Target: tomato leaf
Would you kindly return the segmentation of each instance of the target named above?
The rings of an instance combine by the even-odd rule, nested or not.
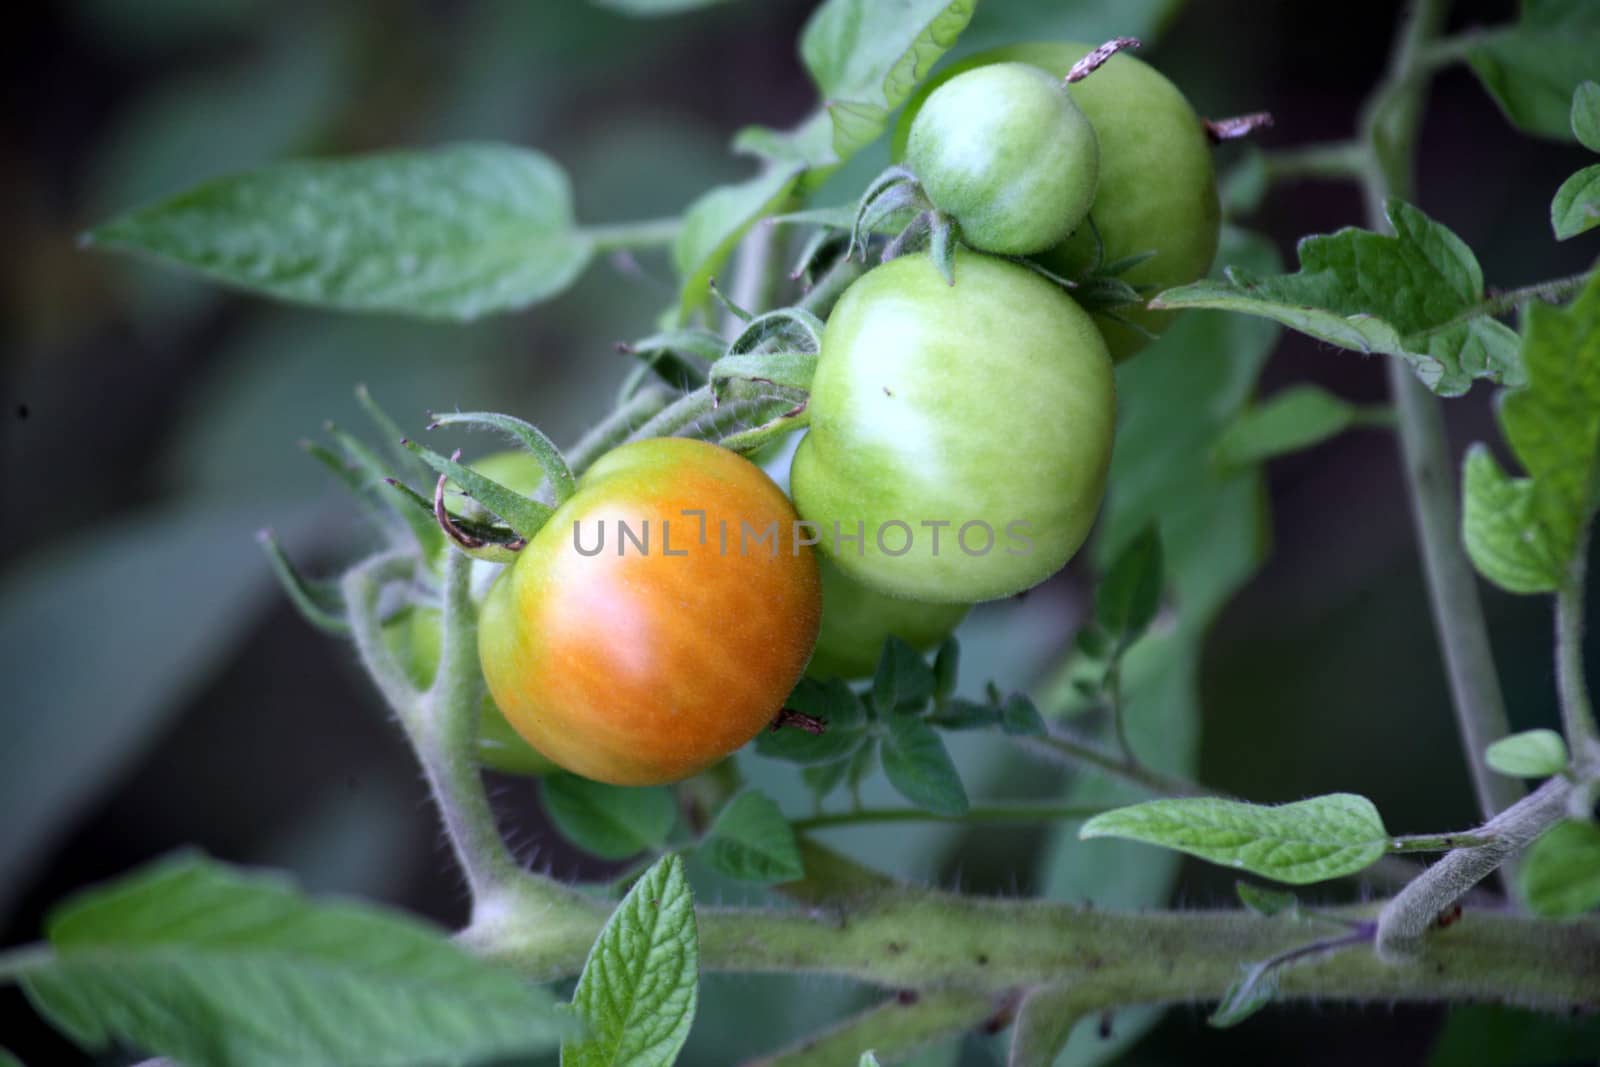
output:
[[[1161,799],[1118,809],[1091,818],[1079,831],[1080,838],[1117,837],[1173,848],[1213,862],[1246,870],[1282,882],[1301,884],[1326,880],[1361,871],[1386,854],[1389,838],[1376,808],[1366,798],[1352,794],[1331,794],[1289,804],[1266,806],[1213,798]]]
[[[887,728],[882,751],[883,768],[892,786],[910,802],[939,814],[961,817],[968,811],[969,801],[953,762],[937,732],[919,717],[902,711],[886,715]]]
[[[1550,729],[1533,729],[1506,737],[1489,745],[1485,751],[1485,760],[1489,766],[1500,773],[1514,777],[1539,778],[1551,776],[1562,772],[1570,759],[1564,739],[1560,734]]]
[[[1157,527],[1151,523],[1125,547],[1106,572],[1096,592],[1095,606],[1096,620],[1100,628],[1114,639],[1118,652],[1136,641],[1150,625],[1159,609],[1164,581],[1161,545]]]
[[[1576,88],[1595,73],[1595,56],[1600,54],[1600,7],[1589,0],[1524,0],[1519,21],[1505,32],[1485,34],[1474,41],[1467,51],[1468,63],[1509,120],[1526,131],[1548,137],[1564,139],[1573,135],[1567,112]]]
[[[202,183],[174,197],[124,215],[91,231],[85,240],[92,245],[147,254],[184,266],[219,281],[292,302],[355,311],[384,311],[431,319],[463,321],[540,302],[566,289],[591,260],[592,243],[573,221],[569,183],[561,169],[537,151],[501,145],[470,144],[425,151],[399,152],[348,159],[281,163]]]
[[[667,855],[651,867],[634,885],[600,933],[587,960],[574,993],[573,1006],[588,1027],[586,1035],[561,1042],[562,1067],[670,1067],[688,1035],[696,1011],[698,994],[698,936],[692,896],[680,856]]]
[[[830,763],[847,757],[857,749],[866,735],[866,714],[859,699],[845,682],[836,678],[823,682],[803,677],[786,702],[786,707],[825,722],[826,728],[820,735],[792,726],[763,731],[756,739],[756,751],[762,755],[795,763],[810,765]]]
[[[1484,445],[1474,445],[1466,456],[1463,480],[1463,539],[1478,572],[1506,590],[1519,593],[1552,592],[1565,582],[1569,564],[1583,548],[1579,540],[1600,503],[1600,275],[1598,271],[1573,303],[1564,309],[1535,302],[1526,312],[1523,352],[1531,380],[1526,388],[1506,393],[1497,411],[1502,432],[1528,476],[1510,478]]]
[[[1264,916],[1271,917],[1286,913],[1292,916],[1297,916],[1299,912],[1299,900],[1292,892],[1268,889],[1240,880],[1235,883],[1236,892],[1241,902],[1249,909]]]
[[[541,781],[541,792],[547,812],[558,831],[575,845],[601,858],[614,860],[628,858],[646,849],[663,845],[677,820],[677,808],[670,790],[664,787],[635,788],[609,785],[564,772],[547,774]]]
[[[397,913],[355,904],[313,902],[277,877],[237,871],[193,855],[179,855],[58,907],[47,925],[54,958],[25,974],[24,989],[38,1010],[82,1047],[97,1050],[119,1041],[186,1063],[213,1063],[239,1067],[304,1067],[362,1062],[419,1065],[532,1055],[553,1048],[570,1023],[546,992],[473,957],[437,930]]]
[[[700,847],[701,854],[712,867],[732,878],[768,884],[798,880],[805,874],[795,834],[776,803],[760,791],[745,790],[737,795],[721,810]]]
[[[959,643],[955,637],[951,636],[944,639],[937,650],[932,667],[934,679],[934,700],[943,701],[954,693],[958,678],[960,657]]]
[[[970,0],[827,0],[811,17],[801,35],[801,58],[823,101],[818,110],[787,133],[756,126],[740,132],[735,146],[779,162],[806,166],[809,189],[885,132],[889,114],[902,103],[965,29],[977,4]]]
[[[1577,87],[1573,95],[1570,116],[1570,124],[1573,134],[1582,145],[1592,151],[1600,153],[1600,82],[1586,81]]]
[[[885,639],[872,683],[871,696],[873,706],[879,715],[886,716],[898,709],[911,710],[926,704],[933,694],[935,683],[933,671],[918,653],[902,639],[891,635]]]
[[[1243,467],[1311,447],[1334,437],[1360,422],[1372,418],[1359,408],[1317,386],[1303,385],[1283,390],[1264,402],[1242,412],[1231,422],[1218,439],[1213,457],[1218,465],[1225,468]]]
[[[1600,906],[1600,825],[1587,820],[1568,819],[1559,823],[1533,843],[1518,870],[1521,893],[1529,908],[1537,914],[1549,916],[1569,916],[1583,913]]]
[[[1007,697],[1000,709],[1000,724],[1004,733],[1012,735],[1041,736],[1046,733],[1046,726],[1042,717],[1031,699],[1025,693],[1017,692]]]
[[[1551,225],[1557,240],[1566,240],[1600,225],[1600,163],[1583,168],[1571,176],[1559,187],[1551,205]]]
[[[1386,208],[1395,236],[1351,228],[1301,241],[1301,270],[1295,274],[1265,277],[1239,268],[1229,268],[1226,281],[1204,281],[1164,292],[1152,301],[1152,306],[1170,308],[1214,308],[1262,316],[1342,348],[1365,353],[1382,353],[1404,359],[1431,390],[1448,397],[1464,393],[1476,377],[1514,386],[1525,380],[1514,333],[1481,310],[1485,299],[1483,275],[1473,252],[1452,232],[1402,200],[1391,200]]]
[[[787,199],[802,171],[797,165],[772,166],[746,181],[715,187],[696,200],[687,210],[673,246],[673,260],[681,281],[678,318],[685,320],[709,299],[709,284],[752,224],[758,219],[772,212]]]

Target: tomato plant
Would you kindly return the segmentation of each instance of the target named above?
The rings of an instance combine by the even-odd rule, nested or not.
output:
[[[823,605],[821,626],[815,650],[806,672],[811,677],[855,679],[872,674],[886,638],[893,636],[899,638],[922,653],[934,648],[957,627],[970,610],[967,604],[933,604],[884,595],[848,577],[825,557],[819,557]]]
[[[954,76],[928,96],[909,127],[905,158],[934,207],[953,216],[963,241],[975,249],[1002,254],[1039,253],[1060,243],[1081,223],[1095,194],[1100,153],[1094,130],[1061,81],[1025,63],[995,63]]]
[[[723,759],[772,722],[811,654],[821,618],[820,582],[809,546],[795,543],[793,507],[765,474],[747,460],[713,445],[685,439],[656,439],[631,443],[604,456],[492,587],[483,606],[479,626],[479,654],[490,691],[512,726],[538,750],[567,770],[610,784],[639,785],[678,781]]]
[[[1064,277],[1080,278],[1098,268],[1149,254],[1148,258],[1124,270],[1118,277],[1148,294],[1196,280],[1207,272],[1217,251],[1220,213],[1212,151],[1204,126],[1180,90],[1151,66],[1124,52],[1109,59],[1094,75],[1072,84],[1068,91],[1095,131],[1099,149],[1099,182],[1089,213],[1094,227],[1081,226],[1068,238],[1036,256],[1041,265]],[[926,104],[947,80],[992,65],[1028,64],[1063,78],[1093,47],[1084,43],[1040,43],[1009,45],[972,56],[933,76],[909,101],[896,131],[894,155],[910,158],[912,130]],[[1129,306],[1094,316],[1115,361],[1127,359],[1169,326],[1176,312]]]
[[[744,175],[705,189],[707,145],[692,111],[737,88],[742,122],[793,66],[767,62],[770,5],[722,5],[704,37],[631,19],[691,19],[708,0],[349,5],[250,32],[255,4],[90,4],[16,52],[24,93],[19,139],[49,150],[19,169],[18,535],[44,543],[0,582],[8,703],[0,713],[0,886],[26,927],[0,941],[0,983],[16,983],[33,1008],[0,1065],[153,1056],[186,1067],[437,1063],[1097,1064],[1205,1055],[1192,1015],[1161,1022],[1164,1005],[1213,1004],[1211,1027],[1299,1012],[1209,1049],[1237,1062],[1392,1062],[1394,1028],[1303,1007],[1336,1001],[1403,1013],[1407,1055],[1445,1064],[1597,1062],[1600,1034],[1600,732],[1583,640],[1600,515],[1600,3],[1526,0],[1516,21],[1481,27],[1447,0],[1413,0],[1368,94],[1309,101],[1303,86],[1351,77],[1396,12],[1302,5],[1246,35],[1192,5],[821,0],[796,45],[816,106],[794,123],[733,134]],[[244,303],[208,309],[204,290],[120,284],[59,232],[95,209],[84,189],[146,204],[97,227],[82,241],[185,267],[317,314]],[[1273,92],[1294,103],[1273,139],[1220,152],[1225,228],[1209,145],[1270,124],[1270,114],[1203,119],[1150,67],[1119,53],[1030,36],[1137,34],[1198,99]],[[268,860],[388,905],[326,899],[189,849],[62,903],[37,923],[49,893],[106,858],[166,847],[178,836],[251,863]],[[527,146],[469,141],[343,159],[260,160],[391,131],[542,129],[571,167]],[[365,537],[326,520],[321,500],[275,459],[310,411],[335,416],[305,449],[354,498]],[[256,541],[300,617],[340,642],[322,663],[254,618]],[[1443,407],[1475,391],[1500,440],[1452,448]],[[1339,199],[1298,204],[1298,182],[1347,182],[1365,218],[1305,234]],[[116,127],[106,173],[73,173],[74,120]],[[99,447],[125,426],[162,443],[159,465],[121,482],[127,450]],[[118,351],[117,390],[81,390],[78,352]],[[1452,120],[1431,129],[1419,168],[1432,77],[1467,64],[1493,101],[1463,76],[1439,85]],[[593,276],[541,323],[448,326],[546,302]],[[1317,29],[1292,62],[1262,63],[1278,25]],[[415,878],[432,861],[436,816],[459,877]],[[467,466],[467,430],[519,446]],[[157,171],[217,176],[153,201]],[[861,167],[904,110],[893,166]],[[159,75],[159,99],[85,100]],[[331,378],[371,381],[345,412],[327,395]],[[1268,367],[1286,330],[1321,349]],[[790,465],[793,502],[751,460]],[[125,787],[118,774],[139,746],[160,752]],[[1268,461],[1306,448],[1330,449],[1267,478]],[[193,101],[165,65],[201,63]],[[56,45],[95,25],[75,68]],[[230,643],[271,659],[220,670]],[[331,56],[360,58],[360,79],[323,69]],[[359,662],[371,701],[337,683]],[[190,717],[169,722],[175,694],[193,693]],[[347,330],[329,312],[382,312]],[[536,789],[483,772],[542,773]]]
[[[795,455],[790,484],[799,513],[822,528],[820,546],[845,574],[883,594],[939,603],[965,603],[1004,597],[1027,589],[1058,571],[1083,542],[1098,511],[1111,453],[1115,398],[1106,346],[1086,313],[1058,288],[1020,265],[965,251],[955,258],[955,284],[947,286],[927,254],[906,256],[877,267],[848,289],[828,321],[810,397],[810,429]]]

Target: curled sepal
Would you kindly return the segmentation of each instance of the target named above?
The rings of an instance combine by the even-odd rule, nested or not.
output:
[[[405,435],[398,425],[376,401],[365,384],[358,384],[354,391],[358,403],[378,431],[379,437],[387,446],[385,450],[393,466],[394,473],[400,478],[421,478],[427,474],[427,469],[418,459],[399,444]]]
[[[343,459],[319,445],[307,441],[304,448],[345,483],[359,499],[367,503],[369,515],[397,548],[407,534],[397,529],[395,519],[399,519],[424,558],[433,558],[442,546],[440,531],[424,516],[418,517],[393,494],[387,467],[372,449],[359,439],[329,422],[324,427],[343,452]]]
[[[743,380],[796,389],[808,393],[817,366],[817,356],[815,352],[774,351],[768,352],[732,354],[723,357],[711,369],[712,388],[719,389],[734,380]]]
[[[569,499],[576,489],[576,481],[559,448],[537,427],[523,420],[503,414],[484,412],[467,412],[433,415],[429,429],[456,424],[470,424],[486,426],[506,432],[526,448],[539,463],[544,473],[545,482],[550,486],[554,501],[558,505]]]
[[[779,350],[815,353],[821,350],[821,337],[824,325],[820,318],[803,308],[787,307],[767,312],[750,320],[744,329],[727,347],[725,355],[737,355],[768,350]]]
[[[343,597],[338,584],[308,579],[299,572],[284,552],[274,532],[268,528],[257,533],[258,542],[262,545],[275,576],[293,604],[305,620],[324,632],[343,635],[350,631]]]
[[[903,165],[894,165],[885,170],[869,184],[858,202],[852,226],[847,256],[853,256],[859,247],[862,260],[867,259],[867,246],[873,233],[879,228],[885,226],[897,212],[912,211],[919,213],[932,208],[913,172]]]
[[[618,352],[635,357],[639,362],[625,379],[618,393],[617,404],[624,404],[639,394],[652,377],[657,378],[676,389],[691,390],[706,384],[710,366],[724,351],[724,339],[711,331],[695,328],[668,329],[633,342],[617,343]]]
[[[789,276],[791,280],[801,281],[808,290],[820,275],[849,253],[849,242],[840,231],[824,226],[817,229],[805,242]]]
[[[426,497],[393,478],[388,481],[399,498],[407,503],[409,512],[420,513],[440,537],[449,540],[473,558],[496,563],[509,563],[527,542],[511,528],[464,517],[445,510],[447,522],[438,521],[439,500]],[[436,486],[435,498],[440,496],[440,488]]]
[[[441,474],[436,483],[433,507],[434,516],[440,527],[452,543],[463,552],[475,558],[500,563],[509,563],[517,551],[524,547],[526,542],[520,538],[514,542],[502,543],[480,538],[463,530],[454,520],[444,503],[445,489],[449,479]]]
[[[524,540],[531,538],[554,511],[550,506],[528,498],[457,462],[458,452],[447,458],[409,439],[405,444],[439,474],[447,477],[466,493],[504,521]]]

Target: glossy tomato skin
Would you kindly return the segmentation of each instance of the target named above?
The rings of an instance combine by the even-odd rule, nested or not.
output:
[[[936,603],[970,603],[1017,594],[1057,572],[1081,545],[1098,511],[1111,455],[1115,402],[1111,367],[1104,343],[1089,316],[1058,287],[1021,265],[963,250],[955,256],[953,286],[946,283],[927,253],[905,256],[871,270],[845,292],[827,323],[809,405],[810,429],[793,458],[790,489],[802,517],[819,525],[821,549],[851,578],[883,594]]]
[[[815,556],[795,533],[795,509],[761,469],[726,449],[687,439],[654,439],[627,444],[604,456],[492,587],[481,611],[478,652],[490,691],[515,730],[558,765],[587,778],[618,785],[662,784],[687,778],[735,751],[771,722],[803,671],[816,640],[822,608]],[[772,542],[756,540],[770,529]]]
[[[927,98],[909,131],[905,158],[932,203],[955,218],[963,241],[974,248],[1008,256],[1041,252],[1063,241],[1083,221],[1095,193],[1099,151],[1094,130],[1061,81],[1032,66],[1019,63],[998,63],[965,72],[943,84]]]
[[[1104,243],[1105,264],[1153,250],[1155,256],[1120,276],[1134,286],[1148,286],[1153,293],[1204,277],[1215,257],[1220,231],[1220,210],[1211,147],[1201,121],[1180,91],[1155,69],[1123,51],[1069,89],[1072,97],[1096,132],[1099,148],[1099,182],[1090,213]],[[1062,78],[1093,46],[1074,42],[1016,44],[977,54],[935,75],[908,100],[891,149],[895,158],[904,158],[908,137],[924,101],[944,82],[967,70],[1003,63],[1026,63]],[[1092,231],[1085,225],[1062,243],[1035,257],[1048,269],[1071,278],[1091,266],[1095,250]],[[1123,360],[1148,344],[1148,338],[1104,315],[1095,316],[1115,361]],[[1174,312],[1129,307],[1116,312],[1156,335],[1170,325]]]
[[[930,651],[946,638],[967,615],[969,604],[935,604],[886,596],[852,579],[823,557],[819,559],[823,602],[822,622],[816,648],[806,673],[816,679],[840,678],[848,680],[873,675],[885,639],[894,635],[921,652]]]

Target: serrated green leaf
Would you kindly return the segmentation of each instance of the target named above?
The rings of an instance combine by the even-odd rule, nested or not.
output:
[[[1386,208],[1394,237],[1353,228],[1304,239],[1299,246],[1301,268],[1296,274],[1265,277],[1240,269],[1228,269],[1225,282],[1204,281],[1161,293],[1151,306],[1171,308],[1217,308],[1265,317],[1342,348],[1367,353],[1383,353],[1404,359],[1430,389],[1446,397],[1464,393],[1476,377],[1514,386],[1524,380],[1514,332],[1479,311],[1485,298],[1482,272],[1471,250],[1452,232],[1403,201],[1391,200]]]
[[[1570,757],[1562,735],[1550,729],[1535,729],[1511,735],[1489,745],[1485,751],[1486,762],[1491,768],[1505,775],[1528,778],[1541,778],[1558,774],[1566,768]]]
[[[802,770],[802,780],[819,800],[828,795],[846,780],[856,758],[862,750],[858,749],[854,754],[831,762],[805,766]],[[862,748],[872,748],[871,743]]]
[[[1147,629],[1159,609],[1164,581],[1161,545],[1157,527],[1152,523],[1129,542],[1107,570],[1096,592],[1095,615],[1098,626],[1112,637],[1117,651],[1125,649]]]
[[[866,736],[866,714],[860,702],[847,683],[836,678],[823,682],[803,677],[786,702],[786,707],[824,721],[828,726],[822,734],[812,734],[793,726],[764,731],[756,738],[756,751],[762,755],[795,763],[810,765],[830,763],[847,757],[857,749]]]
[[[183,193],[100,226],[87,235],[93,245],[154,255],[225,283],[293,302],[354,311],[382,311],[433,319],[461,321],[535,304],[564,290],[590,262],[592,243],[573,221],[569,184],[562,170],[537,151],[500,145],[470,144],[425,151],[400,152],[351,159],[283,163],[203,183]]]
[[[1009,735],[1040,736],[1046,733],[1046,724],[1033,702],[1026,694],[1019,692],[1011,694],[1000,708],[1000,724],[1003,732]]]
[[[1221,1029],[1229,1028],[1244,1021],[1268,1005],[1277,994],[1274,961],[1264,961],[1250,966],[1243,975],[1231,985],[1207,1020],[1209,1026]]]
[[[709,283],[726,261],[751,225],[773,211],[787,199],[801,172],[801,167],[792,165],[770,167],[747,181],[715,187],[696,200],[687,210],[673,247],[673,260],[681,282],[679,306],[679,319],[686,319],[709,299]]]
[[[937,732],[919,717],[902,711],[885,716],[887,731],[882,743],[882,763],[890,784],[905,798],[918,806],[942,815],[961,816],[969,810],[968,798],[955,766]]]
[[[692,896],[680,857],[668,854],[651,867],[630,890],[597,938],[574,991],[573,1006],[589,1029],[583,1037],[562,1041],[561,1067],[670,1067],[688,1035],[696,1011],[698,992],[698,936]]]
[[[1568,819],[1556,824],[1530,847],[1518,869],[1518,879],[1522,896],[1531,910],[1538,914],[1549,916],[1567,916],[1581,914],[1600,906],[1600,825],[1587,820]]]
[[[796,880],[804,876],[804,870],[795,834],[776,803],[763,793],[747,790],[735,796],[720,812],[700,847],[700,851],[711,866],[734,879],[770,884]]]
[[[1282,882],[1303,884],[1336,878],[1362,870],[1386,854],[1390,838],[1372,801],[1354,794],[1330,794],[1284,805],[1266,806],[1213,798],[1184,798],[1156,800],[1107,812],[1090,819],[1079,831],[1080,838],[1118,837],[1176,849],[1209,861],[1241,869]]]
[[[1573,95],[1570,122],[1573,134],[1582,145],[1592,151],[1600,153],[1600,82],[1587,81],[1579,85]]]
[[[757,152],[776,162],[806,167],[806,185],[811,188],[885,132],[889,114],[899,106],[957,39],[972,17],[977,0],[827,0],[810,18],[801,36],[801,56],[822,100],[819,110],[788,132],[755,127],[742,131],[736,144],[741,150]]]
[[[1563,140],[1572,136],[1568,110],[1577,86],[1595,75],[1595,56],[1600,54],[1600,6],[1589,0],[1524,0],[1520,20],[1506,32],[1483,35],[1468,48],[1468,63],[1510,121],[1529,132]]]
[[[1263,462],[1274,457],[1305,449],[1338,435],[1350,427],[1358,417],[1358,409],[1320,387],[1307,385],[1292,387],[1241,413],[1218,438],[1214,458],[1220,467],[1233,468]]]
[[[553,1048],[570,1025],[547,993],[470,955],[440,932],[408,917],[373,907],[308,901],[281,878],[239,872],[193,855],[168,859],[60,907],[49,920],[48,935],[56,958],[27,975],[24,988],[39,1011],[83,1048],[102,1049],[117,1041],[182,1062],[227,1067],[306,1067],[355,1063],[430,1065],[532,1054]]]
[[[1236,892],[1241,902],[1249,909],[1259,914],[1269,917],[1284,913],[1297,914],[1299,909],[1299,899],[1291,892],[1264,888],[1242,880],[1235,883]]]
[[[891,635],[885,639],[873,680],[871,694],[873,705],[879,715],[887,715],[898,709],[914,709],[926,704],[933,694],[935,682],[932,670],[917,651],[900,638]]]
[[[982,703],[961,698],[953,698],[941,702],[937,708],[925,717],[925,721],[943,730],[967,730],[991,727],[1000,724],[1000,708],[992,704]]]
[[[1557,240],[1566,240],[1600,225],[1600,163],[1583,168],[1570,176],[1559,188],[1551,203],[1551,225]]]
[[[670,790],[664,787],[620,787],[597,782],[564,772],[547,774],[541,781],[541,792],[547,812],[558,831],[576,846],[601,858],[614,860],[628,858],[646,849],[663,845],[677,820],[677,808]]]
[[[1573,303],[1564,310],[1537,302],[1527,309],[1523,355],[1531,380],[1527,387],[1505,394],[1498,413],[1504,435],[1528,476],[1511,479],[1482,444],[1468,451],[1463,478],[1463,538],[1474,564],[1484,576],[1509,591],[1520,593],[1552,592],[1564,583],[1570,563],[1581,549],[1580,538],[1600,502],[1600,275],[1598,271]]]

